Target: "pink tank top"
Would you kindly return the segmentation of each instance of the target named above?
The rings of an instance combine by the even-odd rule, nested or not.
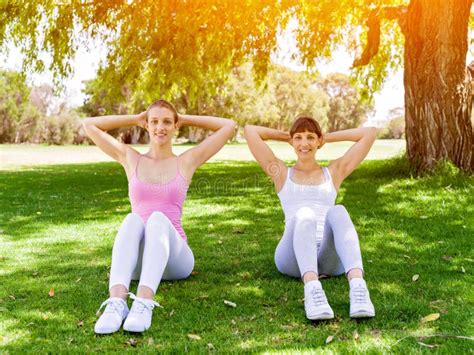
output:
[[[179,158],[176,159],[177,163],[176,175],[174,179],[165,184],[148,183],[139,180],[137,174],[138,166],[141,158],[140,154],[135,171],[129,182],[129,196],[131,204],[132,212],[140,215],[145,224],[152,213],[156,211],[161,212],[167,217],[185,241],[187,238],[181,224],[182,206],[187,194],[188,184],[185,179],[181,174],[179,170]]]

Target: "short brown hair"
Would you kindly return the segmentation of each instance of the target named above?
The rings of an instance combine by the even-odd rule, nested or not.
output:
[[[320,137],[322,136],[322,132],[320,126],[316,120],[310,117],[306,116],[299,116],[295,121],[292,126],[290,130],[290,135],[292,138],[294,134],[307,131],[312,132],[316,134]]]
[[[162,99],[154,101],[148,108],[147,111],[147,121],[148,119],[148,115],[150,110],[155,107],[160,107],[165,108],[169,110],[173,113],[174,122],[177,123],[178,119],[178,114],[176,109],[173,104],[165,100]]]

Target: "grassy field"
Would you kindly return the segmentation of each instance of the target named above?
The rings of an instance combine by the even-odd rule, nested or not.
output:
[[[202,352],[213,351],[279,352],[284,351],[353,352],[419,352],[433,350],[445,353],[472,353],[474,341],[457,336],[473,337],[473,261],[473,179],[446,165],[433,176],[413,178],[404,159],[366,161],[343,185],[337,201],[347,207],[359,233],[367,281],[378,315],[373,319],[358,322],[349,318],[348,284],[342,277],[322,281],[336,317],[333,321],[314,323],[306,320],[302,304],[303,290],[301,282],[278,274],[273,261],[274,250],[283,231],[283,214],[270,182],[253,162],[222,161],[206,164],[196,173],[185,204],[183,223],[196,259],[195,272],[187,281],[162,282],[156,298],[165,308],[155,310],[151,330],[139,336],[120,331],[112,336],[96,336],[93,331],[97,308],[107,296],[108,276],[113,239],[120,223],[129,211],[126,180],[121,167],[114,163],[31,166],[27,169],[10,168],[0,172],[1,231],[0,237],[0,352],[103,352],[139,350],[143,352]],[[439,319],[423,323],[422,317],[439,312]],[[236,302],[237,308],[228,307],[223,300]],[[190,339],[190,333],[199,336],[200,340]],[[414,274],[419,275],[418,281],[411,281]],[[335,337],[326,345],[327,336]]]
[[[2,169],[9,169],[41,164],[63,164],[86,163],[108,161],[113,161],[95,146],[62,146],[40,145],[0,145],[0,157]],[[367,159],[371,160],[376,159],[387,159],[398,155],[405,150],[405,140],[377,140],[371,150]],[[240,143],[228,144],[215,156],[211,160],[211,162],[232,160],[237,161],[253,161],[253,158],[246,144]],[[318,159],[327,160],[335,159],[343,154],[351,144],[350,142],[339,142],[325,145],[318,153]],[[295,159],[295,155],[293,150],[289,144],[280,142],[269,142],[270,145],[280,159],[288,160]],[[175,145],[174,150],[177,155],[193,146],[188,144]],[[148,145],[137,145],[136,148],[143,153],[148,150]]]

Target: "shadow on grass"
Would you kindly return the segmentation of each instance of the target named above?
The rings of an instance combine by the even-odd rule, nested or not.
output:
[[[403,160],[367,162],[344,183],[338,201],[347,207],[360,236],[367,280],[378,316],[364,322],[351,321],[348,316],[348,286],[343,277],[324,281],[326,293],[337,316],[334,321],[316,324],[306,321],[301,300],[303,296],[300,282],[279,274],[274,266],[273,253],[284,228],[282,211],[272,185],[254,163],[210,163],[198,171],[190,188],[184,210],[183,224],[196,257],[195,274],[185,281],[161,283],[156,299],[166,308],[155,311],[152,328],[141,337],[120,331],[112,336],[100,337],[94,335],[95,312],[107,293],[111,248],[116,230],[129,209],[126,179],[120,166],[110,163],[43,167],[28,171],[14,171],[1,173],[2,203],[2,285],[1,296],[2,344],[7,351],[115,351],[132,347],[128,341],[132,337],[138,341],[136,347],[146,351],[206,351],[210,349],[252,351],[279,350],[379,351],[409,349],[418,344],[412,338],[391,347],[396,339],[419,332],[469,335],[472,312],[466,312],[469,296],[468,284],[472,284],[472,274],[466,264],[473,258],[471,249],[472,221],[472,179],[452,174],[412,178]],[[454,339],[443,339],[437,342],[444,349],[468,350],[470,345]],[[442,317],[435,324],[421,325],[420,317],[439,311]],[[186,334],[198,334],[203,341],[191,341]],[[335,335],[335,342],[325,345],[327,335]],[[224,300],[235,301],[237,308],[226,306]],[[55,288],[55,297],[48,297],[49,288]],[[418,282],[412,282],[412,274],[420,274]],[[358,341],[353,340],[354,330],[361,334]]]

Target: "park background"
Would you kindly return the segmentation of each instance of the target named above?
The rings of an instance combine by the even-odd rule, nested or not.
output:
[[[303,1],[6,1],[0,5],[0,117],[1,190],[0,271],[0,345],[6,352],[107,351],[224,351],[419,352],[431,350],[457,353],[473,351],[472,243],[473,227],[472,76],[468,66],[474,57],[472,1],[385,0]],[[118,226],[130,209],[124,172],[86,139],[79,121],[89,115],[139,113],[155,98],[167,98],[183,113],[218,115],[237,120],[239,128],[234,140],[196,173],[184,209],[183,223],[196,257],[195,273],[186,282],[162,283],[156,298],[166,309],[155,312],[152,329],[140,337],[121,332],[107,338],[93,335],[96,308],[106,296],[111,247]],[[368,282],[378,317],[362,322],[348,319],[348,286],[342,278],[327,280],[324,287],[337,316],[332,322],[309,323],[303,315],[301,284],[277,273],[272,255],[283,230],[283,215],[271,185],[252,158],[239,131],[249,122],[286,130],[300,112],[314,116],[326,132],[372,124],[378,127],[378,138],[366,161],[343,183],[337,202],[346,205],[360,235]],[[110,133],[144,153],[148,138],[142,129],[136,127]],[[204,139],[208,132],[183,127],[176,136],[176,154]],[[326,144],[317,156],[324,164],[344,153],[349,143]],[[269,143],[280,158],[291,164],[295,157],[289,144]],[[236,303],[235,309],[225,304],[224,300]]]

